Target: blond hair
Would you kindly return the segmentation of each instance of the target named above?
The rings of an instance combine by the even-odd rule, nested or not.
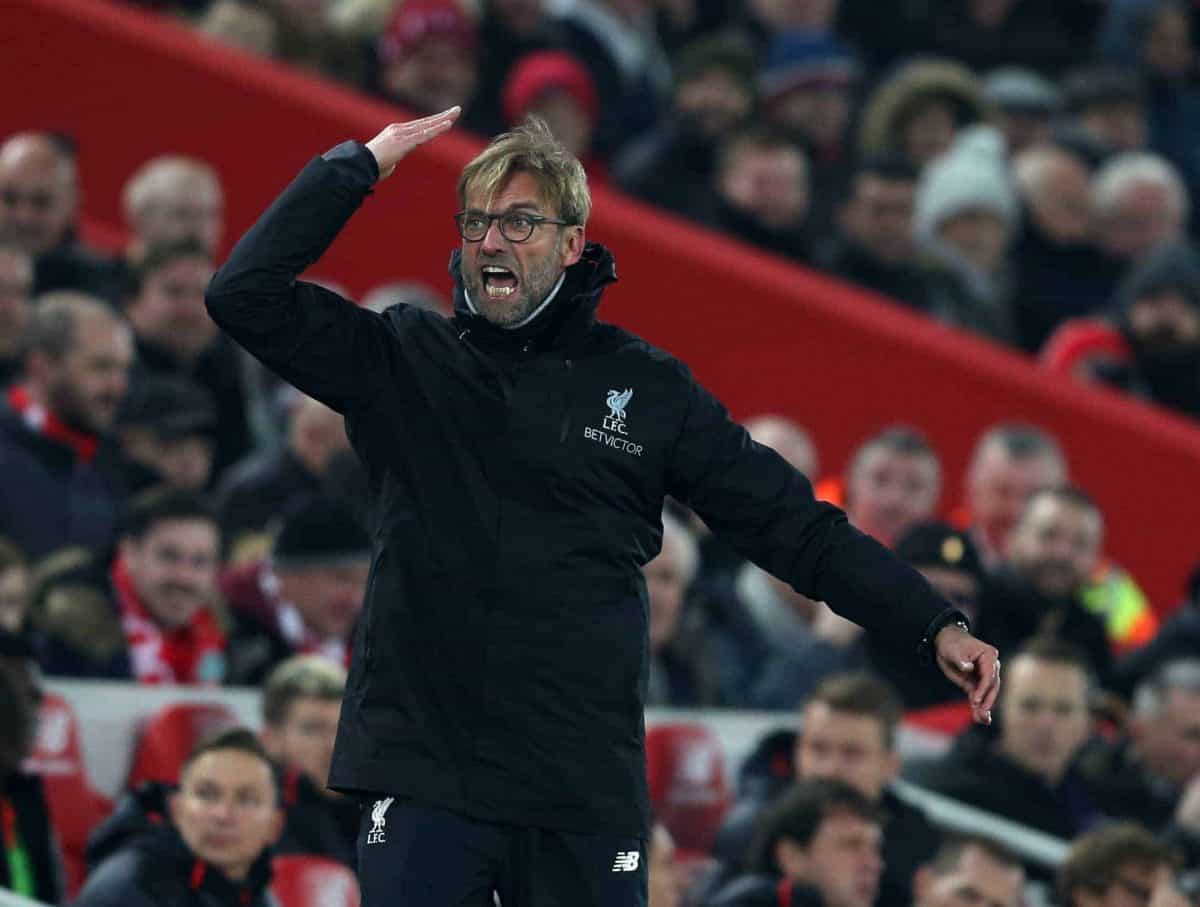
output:
[[[585,226],[590,215],[591,201],[585,172],[580,162],[557,141],[544,121],[532,115],[520,126],[497,137],[463,169],[457,188],[460,206],[465,207],[468,192],[478,190],[491,200],[516,173],[528,173],[538,182],[543,202],[555,209],[560,218],[574,225]]]
[[[294,655],[276,666],[268,676],[264,685],[261,704],[264,724],[275,727],[286,721],[292,704],[300,698],[314,698],[324,700],[340,700],[344,692],[346,680],[346,673],[342,666],[322,655]]]

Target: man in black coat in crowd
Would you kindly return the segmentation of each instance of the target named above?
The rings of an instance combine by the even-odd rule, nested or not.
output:
[[[162,786],[142,788],[126,797],[113,815],[95,831],[89,841],[90,874],[74,907],[274,907],[268,889],[271,876],[270,847],[279,836],[284,822],[273,764],[252,731],[235,727],[197,745],[181,768],[179,790],[169,794]]]
[[[405,305],[377,315],[296,277],[321,255],[377,183],[411,150],[448,130],[460,111],[453,108],[422,120],[389,126],[367,145],[348,141],[311,162],[237,246],[208,289],[207,304],[215,321],[289,382],[347,416],[348,434],[372,481],[374,557],[330,774],[330,786],[376,800],[364,813],[358,866],[366,907],[393,903],[397,891],[412,892],[407,907],[482,903],[498,888],[502,900],[528,904],[644,905],[648,814],[643,715],[647,670],[646,588],[639,568],[659,551],[664,496],[681,499],[741,553],[846,615],[931,656],[970,693],[977,721],[985,722],[999,682],[996,655],[916,573],[848,525],[840,510],[815,501],[809,482],[770,450],[755,444],[675,358],[595,316],[601,293],[616,277],[611,253],[583,238],[590,206],[583,169],[537,121],[496,140],[465,168],[459,186],[461,248],[452,257],[457,313],[451,320]]]

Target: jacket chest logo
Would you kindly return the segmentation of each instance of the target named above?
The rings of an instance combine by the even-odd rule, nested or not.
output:
[[[584,429],[584,435],[586,439],[637,457],[643,456],[643,446],[629,440],[626,419],[626,411],[635,393],[631,387],[623,390],[611,389],[607,392],[606,403],[609,413],[602,420],[602,429],[587,425]]]

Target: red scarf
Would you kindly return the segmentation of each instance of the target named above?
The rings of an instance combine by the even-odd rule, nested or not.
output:
[[[92,463],[97,453],[100,440],[95,436],[70,427],[57,416],[40,403],[35,402],[26,385],[12,385],[8,392],[7,399],[10,407],[21,416],[24,422],[29,429],[72,449],[78,459],[86,463]]]
[[[122,558],[116,558],[110,575],[120,608],[123,630],[128,644],[132,671],[136,682],[154,684],[167,683],[218,684],[223,680],[225,637],[210,609],[199,608],[188,625],[177,629],[164,631],[152,617],[136,590]]]

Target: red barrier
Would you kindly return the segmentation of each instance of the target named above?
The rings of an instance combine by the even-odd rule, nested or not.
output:
[[[1055,431],[1067,446],[1076,479],[1096,495],[1110,517],[1109,552],[1132,570],[1161,609],[1174,601],[1199,554],[1193,491],[1200,483],[1200,433],[1193,425],[1114,394],[1062,385],[1037,371],[1026,359],[936,326],[857,291],[654,212],[608,192],[597,190],[590,235],[614,249],[622,281],[607,294],[603,314],[683,357],[739,417],[770,409],[792,415],[814,430],[826,469],[839,469],[857,443],[884,424],[903,422],[919,426],[937,444],[947,466],[946,507],[956,503],[970,446],[980,429],[1002,418],[1032,421]],[[95,0],[8,0],[0,5],[0,29],[6,37],[0,70],[9,89],[0,111],[0,134],[34,127],[66,129],[80,140],[87,215],[99,223],[119,224],[119,191],[124,178],[151,153],[191,153],[213,162],[226,184],[232,241],[309,158],[344,138],[366,139],[400,112],[317,80],[219,47],[161,19]],[[456,238],[451,219],[456,172],[479,145],[453,134],[414,154],[365,206],[317,269],[357,293],[391,277],[419,279],[448,290],[445,262]]]

